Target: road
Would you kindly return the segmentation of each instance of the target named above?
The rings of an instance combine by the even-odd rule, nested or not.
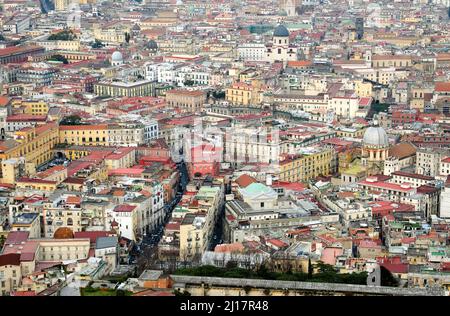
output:
[[[163,222],[156,231],[154,231],[143,238],[142,242],[139,246],[140,249],[138,257],[129,258],[134,262],[142,269],[149,268],[149,263],[155,259],[155,251],[156,247],[164,234],[164,228],[166,224],[170,221],[172,212],[177,205],[181,199],[184,192],[189,181],[187,170],[186,166],[184,162],[179,162],[181,163],[177,163],[177,167],[180,173],[180,180],[179,185],[177,189],[176,195],[171,202],[165,205],[166,211],[165,209],[166,214]]]
[[[166,224],[170,221],[172,212],[177,205],[181,199],[184,192],[189,181],[187,170],[186,166],[184,162],[177,163],[177,167],[180,173],[180,182],[177,191],[176,196],[172,200],[172,201],[164,206],[165,210],[165,217],[162,225],[155,231],[143,238],[143,248],[152,246],[157,244],[160,240],[164,233],[164,228]]]
[[[210,243],[210,250],[214,250],[215,246],[219,244],[223,243],[223,219],[225,215],[225,200],[220,206],[216,219],[216,221],[213,233],[211,242]],[[230,193],[231,191],[231,186],[226,184],[225,189],[225,195]]]

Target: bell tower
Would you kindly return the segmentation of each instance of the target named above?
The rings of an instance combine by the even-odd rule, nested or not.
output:
[[[287,16],[291,17],[293,16],[297,16],[297,7],[300,5],[299,0],[280,0],[280,7],[286,12]]]

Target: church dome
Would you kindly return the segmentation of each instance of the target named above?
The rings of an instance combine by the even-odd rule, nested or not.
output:
[[[157,43],[153,40],[151,40],[147,42],[146,47],[147,49],[151,49],[156,50],[158,47]]]
[[[388,147],[389,143],[387,134],[383,128],[379,126],[370,126],[365,132],[363,138],[363,144],[369,146],[384,147]]]
[[[283,25],[279,24],[275,29],[273,35],[275,37],[289,37],[289,32],[287,28]]]
[[[116,51],[112,54],[111,59],[114,62],[121,62],[123,61],[123,57],[121,52],[117,51]]]
[[[74,238],[74,236],[73,232],[70,228],[66,227],[59,227],[55,232],[53,238],[56,239],[70,239]]]

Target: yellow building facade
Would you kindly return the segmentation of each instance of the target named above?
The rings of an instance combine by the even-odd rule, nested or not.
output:
[[[37,115],[47,115],[49,108],[49,107],[47,103],[42,101],[29,101],[19,100],[15,100],[13,101],[12,102],[12,106],[17,109],[18,108],[22,108],[24,114]]]
[[[59,131],[59,142],[74,145],[104,146],[106,146],[108,142],[108,129],[107,124],[101,124],[97,125],[82,125],[64,126],[60,126]]]
[[[116,44],[120,44],[125,42],[125,33],[130,33],[130,26],[125,24],[121,25],[117,24],[113,24],[109,26],[104,26],[97,24],[93,24],[93,34],[96,39],[102,42],[112,43]]]
[[[372,95],[372,87],[373,87],[372,83],[368,82],[365,82],[361,80],[355,82],[355,92],[358,96],[359,97],[371,97]]]
[[[279,164],[279,172],[278,177],[280,181],[293,182],[303,182],[321,175],[328,175],[331,171],[331,165],[334,153],[332,149],[326,149],[322,151],[305,155],[287,155]]]
[[[15,132],[15,139],[0,142],[0,162],[12,158],[18,158],[23,157],[26,167],[26,173],[29,175],[34,175],[36,167],[52,159],[53,155],[52,149],[59,141],[58,127],[56,123],[51,123],[40,126],[27,128]],[[2,171],[2,180],[3,178],[3,169]]]
[[[57,182],[55,181],[50,181],[31,178],[21,178],[16,181],[16,187],[17,189],[28,190],[32,190],[45,191],[52,192],[56,190]]]
[[[248,84],[244,82],[236,82],[230,87],[226,90],[226,100],[231,103],[235,105],[242,105],[247,106],[260,104],[262,101],[262,92],[260,84],[256,81],[252,81],[252,83]]]
[[[184,217],[182,224],[180,226],[180,256],[181,260],[190,259],[201,256],[205,250],[206,245],[207,231],[207,226],[204,222],[202,225],[195,225],[191,220],[196,220],[196,216],[193,214],[189,214]]]

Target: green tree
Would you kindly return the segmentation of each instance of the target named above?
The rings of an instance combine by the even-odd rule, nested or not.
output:
[[[129,33],[127,32],[125,32],[125,40],[128,45],[129,42],[131,37]]]
[[[0,249],[3,248],[4,244],[6,240],[5,236],[3,235],[1,235],[0,238]]]
[[[53,41],[60,40],[64,41],[68,41],[76,39],[76,35],[70,30],[63,30],[63,31],[53,34],[48,37],[48,40]]]
[[[77,115],[70,115],[65,117],[61,120],[60,125],[83,125],[83,123],[81,121],[81,117]]]
[[[381,286],[397,287],[399,286],[399,282],[390,271],[383,266],[380,266],[381,282]]]
[[[49,60],[50,61],[59,61],[64,63],[62,64],[69,64],[69,61],[63,56],[59,54],[55,54],[57,55],[52,55]]]
[[[215,99],[224,99],[226,94],[225,93],[224,91],[214,91],[213,90],[212,95]]]
[[[263,279],[269,279],[271,278],[271,274],[266,265],[264,264],[258,268],[257,273],[258,277],[262,278]]]
[[[100,40],[96,39],[95,40],[91,45],[92,48],[96,49],[101,48],[105,46]]]
[[[322,273],[335,273],[336,271],[335,267],[331,265],[323,263],[322,261],[319,261],[315,266],[321,274]]]
[[[313,275],[313,268],[310,257],[308,260],[308,279],[311,279]]]
[[[227,278],[252,279],[278,280],[282,281],[313,282],[336,283],[365,285],[367,278],[367,272],[355,273],[338,273],[333,266],[322,263],[319,262],[317,266],[320,271],[310,276],[306,273],[300,272],[282,273],[269,271],[265,264],[254,270],[233,267],[219,268],[211,265],[180,269],[177,270],[173,273],[177,275],[198,276],[203,276]]]
[[[184,85],[187,86],[192,86],[196,83],[192,80],[190,79],[188,79],[184,81]]]

